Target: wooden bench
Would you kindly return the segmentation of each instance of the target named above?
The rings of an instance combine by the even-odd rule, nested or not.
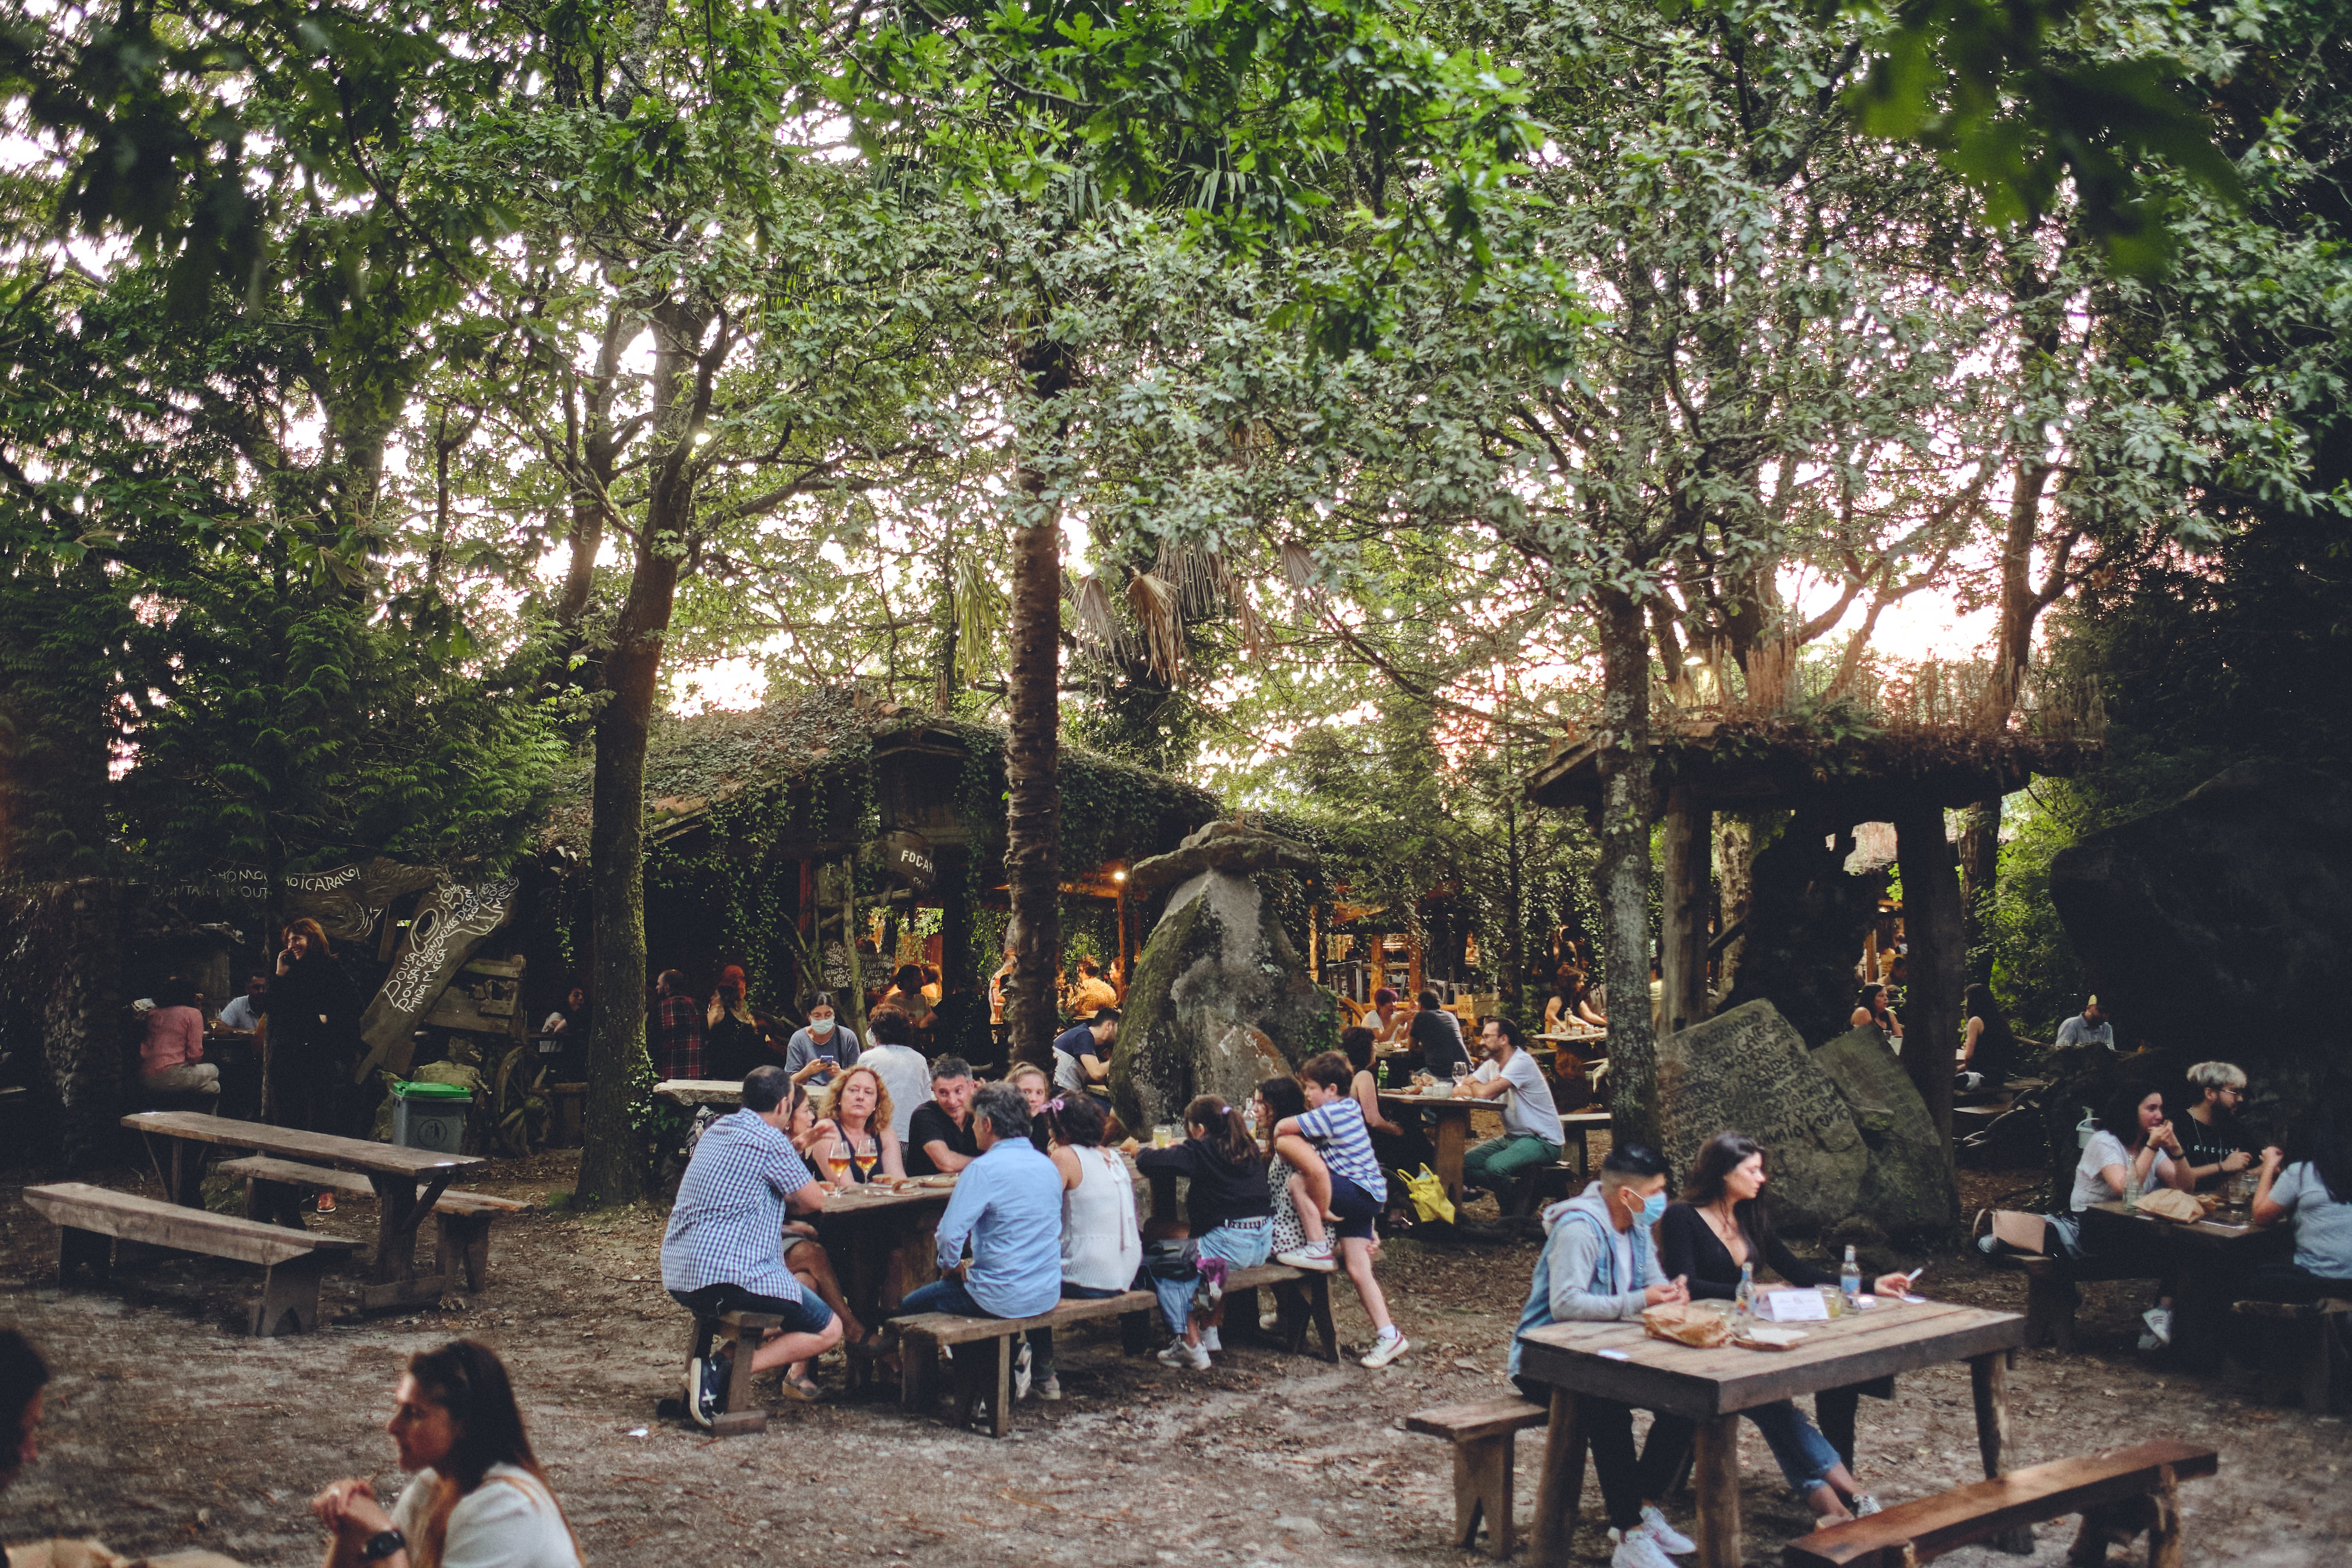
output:
[[[1475,1544],[1482,1515],[1486,1525],[1488,1554],[1499,1559],[1509,1558],[1515,1547],[1514,1480],[1515,1440],[1517,1432],[1547,1425],[1549,1406],[1512,1395],[1472,1403],[1431,1408],[1406,1416],[1406,1430],[1445,1438],[1453,1445],[1455,1545],[1466,1551]]]
[[[1150,1316],[1159,1307],[1152,1290],[1130,1290],[1116,1296],[1093,1300],[1066,1299],[1051,1312],[1025,1319],[967,1317],[941,1312],[890,1319],[901,1359],[901,1404],[908,1411],[929,1412],[938,1400],[938,1363],[942,1351],[960,1345],[992,1344],[994,1353],[947,1357],[954,1367],[958,1426],[970,1424],[977,1402],[988,1401],[991,1436],[1003,1436],[1009,1433],[1014,1340],[1030,1329],[1059,1330],[1078,1323],[1116,1318],[1121,1322],[1123,1348],[1137,1354],[1151,1347]],[[1320,1339],[1322,1360],[1337,1363],[1339,1351],[1328,1300],[1329,1274],[1271,1264],[1229,1271],[1223,1293],[1226,1320],[1238,1337],[1257,1331],[1256,1289],[1275,1288],[1277,1303],[1276,1340],[1295,1354],[1302,1350],[1310,1326]]]
[[[2027,1279],[2026,1348],[2038,1348],[2047,1342],[2061,1353],[2071,1354],[2075,1351],[2075,1315],[2081,1300],[2079,1283],[2131,1279],[2154,1279],[2144,1261],[2103,1262],[2095,1258],[2077,1259],[1998,1252],[1990,1258],[1995,1266],[2023,1273]]]
[[[730,1370],[725,1409],[714,1418],[711,1430],[716,1437],[756,1434],[766,1429],[770,1412],[752,1395],[752,1352],[770,1331],[782,1328],[782,1318],[773,1315],[736,1311],[712,1316],[696,1315],[688,1363],[709,1357],[722,1344],[730,1352]],[[689,1389],[687,1395],[690,1400],[696,1392]]]
[[[220,1163],[219,1171],[246,1179],[247,1217],[299,1230],[305,1228],[300,1205],[303,1195],[323,1190],[355,1198],[374,1198],[376,1190],[366,1177],[269,1156],[255,1155]],[[461,1277],[468,1292],[480,1292],[488,1274],[489,1227],[496,1216],[530,1212],[533,1205],[524,1201],[467,1192],[444,1191],[432,1206],[437,1231],[436,1268],[446,1289],[453,1289]]]
[[[2077,1558],[2105,1562],[2104,1531],[2114,1519],[2130,1519],[2148,1531],[2148,1568],[2179,1568],[2183,1561],[2177,1483],[2216,1474],[2217,1458],[2213,1448],[2163,1439],[2095,1457],[2069,1458],[2032,1467],[1885,1510],[1880,1513],[1818,1530],[1787,1543],[1783,1568],[1909,1568],[1951,1551],[2075,1512],[2086,1514]],[[2135,1503],[2139,1509],[2101,1519],[2100,1511]]]
[[[328,1258],[355,1250],[357,1241],[298,1233],[247,1219],[215,1214],[83,1184],[69,1183],[24,1188],[26,1203],[60,1227],[60,1280],[68,1280],[78,1268],[88,1267],[100,1281],[112,1272],[112,1242],[125,1240],[254,1264],[263,1268],[262,1288],[249,1316],[249,1331],[261,1338],[317,1328],[320,1279]]]
[[[2250,1332],[2232,1335],[2232,1352],[2242,1361],[2258,1361],[2257,1370],[2264,1375],[2266,1397],[2276,1397],[2283,1381],[2312,1415],[2326,1415],[2332,1409],[2336,1368],[2344,1359],[2345,1331],[2352,1324],[2352,1300],[2327,1299],[2312,1305],[2240,1300],[2230,1309]],[[2259,1359],[2246,1352],[2258,1343],[2269,1354]]]

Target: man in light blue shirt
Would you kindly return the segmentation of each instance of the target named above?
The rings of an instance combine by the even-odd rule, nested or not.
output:
[[[958,1173],[955,1189],[936,1232],[940,1279],[905,1296],[898,1311],[906,1316],[930,1312],[1014,1319],[1043,1315],[1059,1304],[1062,1286],[1063,1183],[1060,1170],[1030,1142],[1027,1100],[1009,1084],[991,1084],[974,1094],[971,1115],[979,1154]],[[1027,1397],[1035,1362],[1052,1365],[1052,1331],[1042,1328],[1029,1331],[1016,1353],[1013,1398]],[[1044,1397],[1057,1398],[1057,1385],[1048,1379]],[[967,1262],[961,1255],[968,1237],[973,1256]]]

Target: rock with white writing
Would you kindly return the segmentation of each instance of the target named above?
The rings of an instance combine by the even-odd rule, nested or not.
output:
[[[1853,1213],[1870,1162],[1869,1151],[1841,1091],[1814,1061],[1802,1038],[1767,1001],[1738,1006],[1660,1040],[1657,1047],[1656,1103],[1661,1139],[1678,1184],[1688,1175],[1706,1142],[1722,1131],[1738,1131],[1756,1139],[1768,1150],[1769,1194],[1774,1225],[1790,1235],[1811,1236]]]
[[[1337,1043],[1337,1000],[1307,975],[1306,964],[1276,916],[1271,895],[1250,874],[1204,863],[1177,885],[1138,960],[1112,1063],[1110,1085],[1114,1108],[1130,1131],[1178,1121],[1193,1097],[1212,1094],[1239,1110],[1264,1079],[1290,1072],[1307,1057]],[[1231,834],[1216,857],[1256,860],[1259,869],[1311,868],[1312,854],[1289,841],[1256,833],[1246,852]],[[1136,867],[1138,879],[1153,860]]]

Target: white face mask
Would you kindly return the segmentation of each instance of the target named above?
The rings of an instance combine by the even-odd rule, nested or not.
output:
[[[832,1017],[814,1018],[809,1021],[809,1029],[812,1035],[820,1037],[830,1034],[835,1022]]]

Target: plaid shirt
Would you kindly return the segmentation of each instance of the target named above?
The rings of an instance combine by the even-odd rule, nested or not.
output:
[[[668,1290],[686,1293],[719,1284],[734,1284],[754,1293],[783,1300],[800,1300],[801,1288],[782,1259],[782,1231],[788,1215],[785,1198],[813,1180],[786,1136],[749,1110],[733,1112],[711,1123],[696,1145],[660,1248],[663,1283]]]
[[[673,994],[658,1000],[656,1011],[657,1029],[656,1063],[663,1079],[700,1079],[702,1075],[702,1007],[693,997]]]

